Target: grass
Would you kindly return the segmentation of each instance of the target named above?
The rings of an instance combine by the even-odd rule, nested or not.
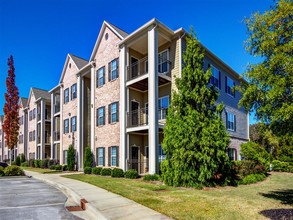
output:
[[[265,216],[269,217],[270,213],[276,214],[279,210],[282,214],[292,212],[293,198],[293,173],[272,173],[265,181],[250,185],[243,185],[236,187],[206,188],[202,190],[198,190],[189,188],[176,188],[163,185],[156,182],[151,183],[142,181],[142,179],[135,180],[114,178],[90,175],[79,174],[67,175],[65,177],[82,181],[105,189],[128,198],[175,219],[266,219]]]
[[[38,168],[28,167],[20,167],[24,170],[31,171],[40,173],[45,174],[49,174],[62,173],[62,171],[59,171],[47,169]]]

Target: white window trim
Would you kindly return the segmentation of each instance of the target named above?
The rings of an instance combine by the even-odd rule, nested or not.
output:
[[[117,153],[118,147],[117,146],[113,146],[109,149],[111,149],[111,166],[116,167],[118,166],[117,161]],[[116,150],[116,154],[114,156],[113,153],[113,148],[117,149]],[[113,158],[116,158],[116,165],[113,164]]]
[[[224,86],[227,86],[227,93],[225,94],[229,94],[228,95],[234,98],[234,95],[229,93],[228,90],[228,84],[229,78],[233,83],[233,84],[236,82],[231,78],[229,76],[225,76],[227,77],[227,85]],[[231,87],[231,93],[232,91],[232,90],[234,86],[234,85]],[[235,91],[234,90],[234,92],[235,92]]]
[[[111,61],[111,80],[110,81],[116,80],[118,78],[117,75],[117,59],[115,59]],[[115,79],[113,79],[113,73],[116,69],[116,75]],[[116,63],[115,68],[115,69],[113,69],[113,65],[114,61]]]
[[[227,123],[231,122],[230,123],[232,122],[230,121],[229,120],[229,115],[232,115],[233,117],[233,122],[232,120],[233,126],[233,128],[228,128],[228,123],[227,126],[227,130],[230,131],[235,131],[235,119],[236,115],[230,112],[227,112]]]
[[[97,76],[98,80],[98,84],[97,87],[102,87],[105,83],[105,67],[103,66],[104,67],[100,67],[97,71],[97,72],[98,78]],[[103,79],[103,83],[100,85],[99,86],[101,79]],[[100,78],[100,70],[102,72],[102,76]]]
[[[208,84],[213,85],[218,89],[219,89],[219,84],[221,83],[220,80],[220,73],[219,69],[214,66],[215,65],[210,64],[211,70],[211,72],[213,67],[218,73],[218,79],[217,77],[218,80],[218,85],[217,86],[211,83]],[[213,72],[212,73],[212,77],[213,77],[216,78],[216,77],[214,77]]]
[[[161,55],[165,52],[167,52],[167,58],[166,58],[168,62],[169,60],[169,49],[166,49],[158,53],[158,73],[163,74],[169,73],[170,69],[169,71],[169,65],[167,65],[167,71],[165,72],[160,73],[159,70],[160,61],[159,60],[160,55]]]

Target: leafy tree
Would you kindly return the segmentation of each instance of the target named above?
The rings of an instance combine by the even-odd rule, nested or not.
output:
[[[176,186],[186,186],[207,185],[216,179],[224,176],[225,170],[230,170],[230,162],[226,152],[229,144],[229,138],[220,115],[223,110],[223,104],[216,105],[216,101],[218,97],[218,93],[214,87],[208,86],[209,79],[212,74],[210,69],[205,73],[203,66],[204,51],[202,47],[195,37],[195,33],[191,30],[191,34],[187,38],[187,46],[186,51],[183,56],[184,62],[184,66],[181,78],[176,79],[176,84],[178,91],[173,91],[171,103],[168,113],[166,126],[164,130],[164,139],[162,145],[166,155],[166,160],[162,162],[161,167],[163,180],[166,184]]]
[[[92,154],[90,146],[87,146],[85,150],[85,155],[84,164],[84,168],[87,167],[92,167],[93,165],[93,152]]]
[[[12,54],[8,60],[9,71],[8,69],[8,76],[6,79],[6,83],[7,91],[5,94],[5,102],[3,111],[5,116],[4,119],[3,131],[5,132],[5,139],[7,146],[10,150],[13,150],[15,145],[17,144],[19,131],[19,121],[18,119],[19,115],[18,111],[20,107],[19,107],[18,103],[19,99],[19,94],[18,89],[15,83],[15,74],[14,61],[12,56]],[[10,159],[11,161],[11,156]]]
[[[243,94],[240,104],[248,110],[255,109],[257,118],[269,124],[274,132],[279,135],[282,134],[293,134],[293,93],[292,89],[293,81],[293,4],[291,0],[280,0],[269,10],[262,14],[256,13],[246,20],[249,38],[246,42],[246,49],[254,56],[262,58],[260,63],[249,65],[248,69],[245,75],[248,81],[248,85],[243,85],[240,89]]]
[[[75,162],[75,153],[73,145],[70,145],[68,149],[67,156],[67,167],[69,171],[73,171],[74,170]]]

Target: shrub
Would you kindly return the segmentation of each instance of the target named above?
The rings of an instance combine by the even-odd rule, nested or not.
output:
[[[124,171],[122,169],[118,168],[114,168],[111,172],[111,177],[115,177],[119,178],[124,177]]]
[[[84,170],[84,174],[91,174],[92,172],[92,168],[90,167],[85,167]]]
[[[272,163],[272,169],[273,171],[286,172],[293,172],[293,167],[292,164],[291,166],[289,162],[285,162],[277,160],[273,160]]]
[[[49,160],[50,159],[42,159],[44,160],[39,160],[40,168],[44,168],[42,169],[48,168]]]
[[[4,169],[5,176],[23,176],[25,175],[23,170],[20,167],[12,165],[13,166],[9,166]]]
[[[62,166],[62,171],[67,171],[68,170],[68,166],[66,164]]]
[[[61,171],[62,169],[62,165],[55,165],[55,170],[57,170]]]
[[[29,159],[29,167],[35,167],[34,159]]]
[[[24,167],[28,167],[29,163],[28,165],[28,161],[26,161],[20,164],[22,165],[20,166]]]
[[[94,167],[92,170],[92,174],[97,175],[101,175],[101,170],[104,168],[100,167]]]
[[[0,168],[0,176],[4,176],[4,174],[5,176],[4,169],[1,165]]]
[[[73,171],[75,167],[75,151],[73,146],[71,144],[68,149],[67,156],[67,167],[69,171]]]
[[[85,154],[84,167],[92,167],[93,165],[93,152],[92,154],[90,146],[87,146],[85,150]]]
[[[112,169],[110,168],[103,168],[101,171],[101,175],[104,176],[111,176]]]
[[[265,174],[251,174],[247,176],[245,176],[242,180],[241,179],[239,183],[242,184],[246,185],[249,184],[255,183],[261,181],[262,181],[266,178]]]
[[[16,166],[16,161],[12,161],[11,164],[12,165]]]
[[[55,170],[56,169],[56,165],[50,165],[49,169],[51,170]]]
[[[40,160],[34,160],[34,167],[39,168],[40,168]]]
[[[20,154],[20,162],[22,163],[26,162],[25,154]]]
[[[49,159],[48,164],[49,169],[51,165],[55,165],[58,164],[57,160],[50,160]]]
[[[148,174],[144,176],[143,179],[145,181],[155,181],[160,180],[160,176],[158,174],[150,175],[152,174]]]
[[[21,165],[21,161],[20,156],[17,156],[15,160],[16,165],[19,166]]]
[[[132,169],[128,170],[127,170],[124,175],[126,177],[124,178],[132,179],[136,179],[138,176],[138,172],[136,170]]]

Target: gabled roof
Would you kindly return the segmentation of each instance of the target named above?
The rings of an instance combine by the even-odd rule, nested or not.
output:
[[[51,97],[50,93],[46,90],[41,89],[37,88],[31,88],[30,91],[29,97],[27,101],[27,106],[30,102],[31,97],[32,93],[35,97],[35,100],[37,100],[41,98],[41,99],[50,100],[51,98]]]
[[[123,40],[123,39],[129,35],[124,31],[110,23],[106,21],[104,21],[101,28],[96,42],[90,58],[90,61],[93,61],[95,55],[100,43],[104,32],[107,26],[119,39]]]
[[[63,67],[62,73],[60,79],[59,83],[62,83],[67,67],[70,59],[74,62],[73,63],[77,68],[79,70],[81,69],[88,64],[88,61],[84,59],[79,57],[72,54],[68,54],[66,58],[65,63]]]
[[[27,106],[27,104],[28,98],[20,97],[19,103],[20,102],[22,104],[22,108],[26,108]]]

